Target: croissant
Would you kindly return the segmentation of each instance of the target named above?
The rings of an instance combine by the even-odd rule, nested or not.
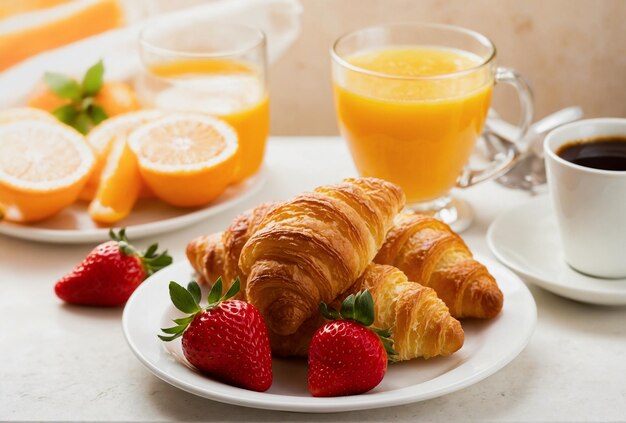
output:
[[[400,215],[393,229],[388,233],[386,241],[374,259],[375,263],[392,265],[403,271],[410,280],[432,288],[448,307],[452,316],[456,318],[474,317],[479,318],[492,318],[500,312],[503,302],[503,295],[494,278],[482,264],[473,259],[472,254],[462,239],[444,223],[428,215]]]
[[[241,252],[239,267],[243,277],[247,279],[246,294],[247,300],[258,308],[270,329],[278,335],[287,335],[295,333],[303,322],[316,312],[321,301],[330,302],[351,286],[367,267],[381,246],[394,218],[404,205],[404,194],[398,186],[376,178],[345,179],[341,184],[321,187],[271,208],[252,236],[245,244]]]
[[[347,292],[334,302],[333,306],[338,307],[342,300],[349,294],[369,289],[374,301],[375,309],[375,317],[374,326],[380,328],[392,328],[392,340],[397,354],[396,359],[400,361],[421,357],[448,356],[462,347],[464,340],[464,333],[459,321],[451,316],[446,306],[437,296],[433,289],[409,281],[403,272],[392,266],[371,264],[364,273]],[[282,336],[270,333],[273,354],[284,356],[306,356],[311,338],[316,330],[324,323],[324,319],[317,313],[305,322],[294,335]]]
[[[237,299],[245,299],[246,281],[239,269],[238,264],[242,248],[254,232],[269,210],[279,203],[273,202],[259,204],[253,209],[236,216],[225,231],[206,236],[201,236],[188,243],[186,253],[189,261],[196,272],[201,276],[200,281],[211,285],[220,275],[224,279],[223,294],[227,290],[230,284],[236,277],[240,277],[241,287]]]

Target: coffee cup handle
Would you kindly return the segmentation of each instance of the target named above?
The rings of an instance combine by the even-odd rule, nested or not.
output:
[[[499,176],[508,170],[516,161],[520,154],[520,150],[513,142],[505,143],[505,150],[494,156],[494,160],[487,166],[481,169],[474,169],[467,165],[457,180],[457,187],[465,188],[489,179]],[[505,83],[513,86],[517,92],[521,108],[521,115],[519,125],[519,140],[523,140],[532,122],[534,111],[532,91],[528,83],[517,71],[508,68],[498,67],[495,73],[495,79],[496,83]]]

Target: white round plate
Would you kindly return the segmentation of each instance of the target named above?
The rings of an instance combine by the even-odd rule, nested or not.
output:
[[[185,227],[229,209],[259,191],[265,180],[265,172],[262,170],[256,175],[228,188],[221,196],[209,205],[201,208],[178,208],[168,205],[157,199],[147,199],[139,200],[128,217],[117,223],[115,227],[126,227],[128,236],[134,239],[158,234]],[[4,221],[0,223],[0,233],[14,237],[23,239],[56,243],[87,243],[105,241],[109,239],[108,232],[110,228],[98,226],[89,216],[87,210],[88,202],[78,202],[63,210],[58,214],[41,222],[26,225]]]
[[[582,302],[605,305],[626,305],[626,279],[606,279],[596,278],[579,273],[566,264],[563,256],[558,228],[549,196],[541,196],[502,214],[490,225],[487,235],[487,241],[494,255],[504,264],[533,283],[556,294]]]
[[[156,337],[161,327],[171,326],[171,319],[183,315],[173,307],[169,298],[168,285],[171,280],[186,284],[192,276],[192,269],[187,262],[175,264],[158,272],[141,284],[128,301],[123,314],[123,331],[130,348],[139,360],[155,375],[174,386],[191,393],[217,401],[254,408],[303,412],[337,412],[386,407],[426,400],[453,392],[473,384],[493,374],[515,358],[528,343],[536,323],[536,307],[532,296],[524,284],[517,276],[495,261],[478,258],[487,266],[499,283],[505,298],[503,310],[499,316],[489,321],[470,320],[463,322],[465,343],[461,350],[449,357],[440,357],[427,360],[417,359],[391,365],[381,384],[367,394],[329,398],[311,397],[307,390],[307,366],[305,360],[273,359],[274,382],[269,391],[260,393],[223,384],[199,373],[184,360],[179,339],[169,343],[162,342]]]

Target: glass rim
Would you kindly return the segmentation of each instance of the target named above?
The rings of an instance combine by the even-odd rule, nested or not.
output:
[[[355,72],[375,77],[389,79],[414,81],[427,80],[435,80],[460,77],[476,71],[493,62],[496,56],[497,50],[494,43],[486,36],[476,31],[454,25],[434,23],[418,22],[420,23],[394,23],[369,26],[347,32],[337,38],[331,47],[331,58],[338,64]],[[377,29],[392,28],[392,27],[419,28],[417,27],[448,30],[467,35],[473,38],[483,45],[489,48],[490,54],[477,65],[470,68],[440,75],[424,76],[418,76],[396,75],[374,71],[358,66],[352,64],[345,60],[337,51],[339,44],[347,38],[360,32],[369,31]]]
[[[156,53],[166,55],[173,55],[194,58],[219,58],[223,57],[236,56],[266,45],[267,38],[265,33],[259,28],[249,25],[237,23],[231,23],[211,22],[212,27],[218,26],[237,27],[250,31],[255,34],[255,38],[250,44],[243,47],[203,53],[199,52],[187,51],[183,49],[174,49],[160,46],[146,39],[146,32],[154,29],[167,21],[158,19],[143,26],[140,31],[138,39],[141,47],[149,49]]]

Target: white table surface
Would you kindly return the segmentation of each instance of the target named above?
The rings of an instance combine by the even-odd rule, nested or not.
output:
[[[122,309],[94,309],[62,305],[53,292],[54,282],[84,257],[93,246],[87,245],[64,246],[16,240],[0,235],[0,306],[2,325],[0,332],[0,421],[223,421],[246,422],[300,421],[356,422],[383,421],[415,422],[482,421],[516,422],[521,421],[626,421],[626,307],[609,308],[576,303],[529,285],[538,305],[538,325],[530,344],[513,362],[491,377],[459,392],[424,402],[393,408],[326,415],[313,415],[255,410],[222,404],[191,395],[175,388],[155,377],[136,360],[124,341],[120,321]],[[355,173],[345,146],[338,138],[283,137],[271,139],[266,160],[268,181],[257,195],[223,214],[182,230],[159,237],[160,244],[172,251],[175,261],[183,260],[186,243],[195,236],[222,230],[236,214],[262,201],[284,199],[321,184],[336,182]],[[493,257],[487,247],[485,234],[489,224],[499,213],[528,199],[528,194],[505,189],[491,182],[457,193],[472,204],[477,216],[473,226],[462,235],[474,252]],[[136,243],[143,248],[153,240],[145,239]]]

